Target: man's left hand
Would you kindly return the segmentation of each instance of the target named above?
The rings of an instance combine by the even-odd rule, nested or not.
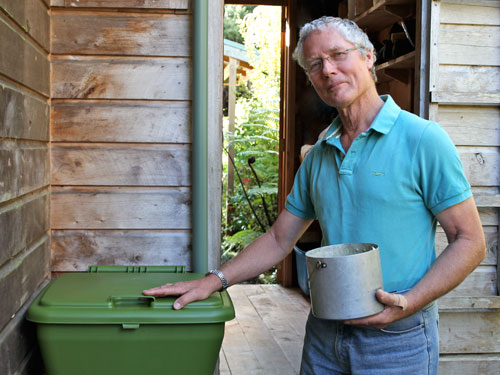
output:
[[[407,308],[408,304],[405,296],[400,294],[394,294],[386,292],[379,288],[376,293],[377,300],[385,305],[384,310],[380,313],[363,318],[347,320],[343,322],[346,324],[360,326],[369,326],[381,329],[395,321],[410,315],[410,313]]]

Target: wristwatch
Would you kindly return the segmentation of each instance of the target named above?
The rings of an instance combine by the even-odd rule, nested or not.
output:
[[[222,284],[222,286],[221,291],[222,291],[228,288],[229,286],[227,279],[221,271],[217,269],[213,269],[209,271],[208,271],[205,276],[212,274],[216,275],[220,280]]]

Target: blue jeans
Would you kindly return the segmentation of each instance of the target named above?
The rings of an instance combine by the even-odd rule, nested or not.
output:
[[[412,315],[388,325],[382,330],[369,327],[360,327],[345,325],[340,321],[317,319],[310,313],[307,321],[300,375],[346,374],[359,375],[400,375],[404,374],[419,375],[436,375],[438,371],[439,348],[438,333],[438,304],[434,302]]]

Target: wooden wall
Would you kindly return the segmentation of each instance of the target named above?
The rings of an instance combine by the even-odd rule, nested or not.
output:
[[[191,32],[192,12],[189,0],[134,1],[52,0],[51,20],[52,24],[51,129],[51,186],[52,271],[82,271],[92,264],[176,264],[191,265],[191,155]]]
[[[48,277],[50,253],[49,238],[49,71],[49,24],[48,3],[41,0],[0,0],[0,301],[0,374],[26,374],[30,371],[35,345],[33,327],[24,320],[25,313],[31,301]]]
[[[500,84],[500,5],[499,1],[479,0],[475,1],[455,0],[431,1],[431,22],[430,85],[431,95],[430,118],[442,124],[456,145],[478,205],[487,243],[487,256],[479,267],[456,289],[440,300],[440,339],[441,345],[440,374],[497,374],[500,367],[500,313],[498,263],[500,188],[500,95],[498,91]],[[438,251],[442,250],[447,242],[443,232],[437,234]]]

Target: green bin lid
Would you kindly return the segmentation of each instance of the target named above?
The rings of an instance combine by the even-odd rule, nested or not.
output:
[[[203,274],[185,273],[114,273],[72,273],[64,274],[49,283],[33,302],[28,311],[27,319],[36,323],[59,324],[192,324],[225,322],[234,318],[234,309],[227,291],[215,292],[207,299],[190,303],[181,310],[174,310],[172,306],[176,297],[156,297],[142,295],[143,290],[169,283],[203,278]]]

